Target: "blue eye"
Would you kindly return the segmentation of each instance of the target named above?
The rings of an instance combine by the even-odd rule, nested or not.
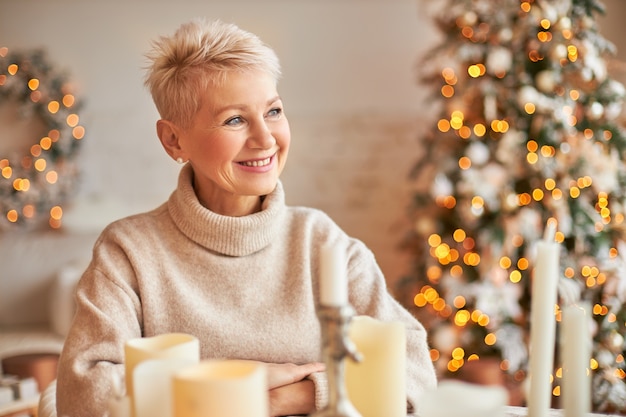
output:
[[[275,109],[271,109],[268,113],[268,117],[276,117],[281,115],[282,113],[282,109],[280,108],[273,108]]]
[[[232,126],[236,126],[242,123],[243,121],[243,120],[240,116],[236,116],[229,119],[225,122],[225,125]]]

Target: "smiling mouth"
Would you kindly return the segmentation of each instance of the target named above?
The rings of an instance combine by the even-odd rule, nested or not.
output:
[[[244,166],[251,167],[261,167],[269,165],[271,161],[271,157],[269,157],[261,160],[247,161],[239,162],[239,164]]]

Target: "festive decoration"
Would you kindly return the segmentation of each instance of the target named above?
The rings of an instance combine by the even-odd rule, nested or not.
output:
[[[81,104],[72,93],[68,76],[53,67],[42,50],[27,52],[11,52],[5,47],[0,47],[0,108],[3,118],[0,139],[3,144],[15,144],[15,146],[4,146],[0,155],[0,229],[8,230],[13,228],[39,226],[45,219],[52,228],[60,227],[62,215],[62,205],[71,195],[77,185],[79,173],[74,159],[86,131],[80,124],[77,112]],[[23,145],[23,137],[2,137],[17,134],[10,126],[22,128],[18,133],[23,136],[25,126],[28,135],[35,135]]]
[[[436,86],[441,120],[423,137],[424,155],[414,167],[415,196],[411,214],[415,224],[405,243],[415,256],[415,272],[401,281],[396,293],[430,331],[433,360],[442,377],[460,375],[469,360],[498,358],[507,378],[521,386],[527,376],[530,308],[530,286],[538,241],[549,218],[558,220],[557,241],[561,243],[561,275],[554,320],[560,321],[562,307],[582,300],[593,306],[592,358],[589,369],[593,379],[593,409],[599,411],[626,412],[624,345],[626,310],[626,165],[626,136],[619,123],[625,88],[609,76],[606,59],[614,53],[614,46],[599,34],[595,17],[605,9],[598,0],[449,0],[436,3],[437,22],[445,39],[421,62],[425,85]],[[560,391],[561,363],[557,352],[552,395],[557,397]]]

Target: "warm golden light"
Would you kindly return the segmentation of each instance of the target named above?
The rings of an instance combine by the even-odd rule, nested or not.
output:
[[[83,139],[85,135],[85,128],[82,126],[77,126],[73,128],[72,133],[73,137],[78,140]]]
[[[6,216],[8,221],[13,223],[17,222],[18,218],[19,218],[18,213],[16,210],[13,209],[8,211]]]
[[[38,79],[30,79],[27,84],[29,88],[30,89],[34,91],[35,90],[38,88],[40,83]]]
[[[7,167],[2,168],[1,172],[3,177],[7,179],[11,178],[13,171],[11,167],[9,166],[5,166]]]
[[[67,94],[63,96],[62,101],[63,105],[67,108],[71,107],[73,106],[75,102],[75,98],[74,96],[70,94]]]
[[[43,150],[48,150],[51,148],[52,144],[52,140],[51,138],[46,136],[47,137],[43,137],[40,141],[39,144]]]
[[[517,266],[520,270],[524,270],[528,269],[530,263],[529,263],[528,259],[521,257],[523,258],[518,259]]]
[[[42,158],[40,158],[35,161],[34,166],[37,171],[42,172],[46,169],[46,160]]]
[[[58,174],[56,171],[52,170],[48,172],[45,174],[46,180],[49,184],[55,184],[58,180]]]
[[[60,220],[63,214],[63,211],[61,207],[59,206],[55,206],[50,209],[50,216],[51,218],[56,220]]]
[[[36,212],[34,205],[28,204],[24,206],[22,210],[22,213],[25,218],[33,218]]]
[[[78,124],[79,120],[79,118],[77,114],[70,114],[69,116],[68,114],[66,121],[69,127],[74,127]]]
[[[479,137],[483,137],[486,133],[486,128],[484,124],[476,124],[473,130],[475,135]]]
[[[459,167],[464,170],[469,169],[471,166],[471,161],[468,157],[464,156],[459,159]]]
[[[441,92],[442,96],[446,98],[450,98],[454,96],[454,87],[453,87],[450,85],[444,85],[443,87],[442,85]]]
[[[437,124],[437,127],[439,131],[444,132],[448,132],[450,129],[451,128],[450,123],[448,120],[444,119],[440,119]]]
[[[48,103],[48,111],[53,114],[55,114],[59,111],[60,107],[60,105],[58,101],[52,101]]]

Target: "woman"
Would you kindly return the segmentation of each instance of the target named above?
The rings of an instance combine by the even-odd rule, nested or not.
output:
[[[276,54],[254,35],[228,24],[195,20],[181,26],[173,36],[161,38],[153,44],[146,81],[161,117],[155,128],[165,152],[182,165],[177,187],[165,203],[152,211],[122,219],[107,226],[94,246],[93,257],[77,288],[77,313],[61,356],[57,385],[57,409],[59,417],[102,416],[112,392],[109,380],[124,372],[124,343],[132,338],[179,332],[195,335],[200,341],[202,359],[233,358],[260,361],[268,364],[271,416],[306,414],[323,406],[327,396],[324,369],[320,361],[320,329],[316,313],[321,245],[333,244],[345,247],[348,261],[349,301],[357,313],[406,323],[408,347],[408,403],[413,408],[423,390],[435,385],[435,374],[429,357],[424,328],[388,294],[383,276],[372,253],[358,240],[348,237],[326,214],[313,209],[286,206],[279,177],[285,165],[290,145],[290,130],[276,86],[281,72]]]

